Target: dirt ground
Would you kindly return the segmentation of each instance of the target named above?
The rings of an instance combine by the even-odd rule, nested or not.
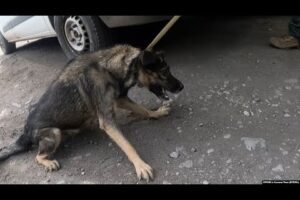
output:
[[[278,17],[251,17],[232,17],[188,18],[179,20],[163,40],[158,44],[157,48],[165,51],[172,71],[185,84],[185,89],[174,102],[170,116],[158,120],[132,122],[121,117],[119,120],[124,134],[137,150],[143,159],[155,169],[155,177],[154,184],[181,184],[192,183],[199,184],[260,184],[263,179],[300,180],[300,122],[300,53],[299,49],[287,50],[279,50],[269,46],[269,37],[287,33],[288,16]],[[146,183],[137,181],[134,168],[123,153],[102,131],[81,135],[63,144],[55,156],[63,168],[56,172],[47,172],[35,163],[36,149],[13,157],[0,164],[0,184],[24,183],[29,184],[95,184],[127,184]],[[50,84],[62,70],[67,60],[55,37],[37,41],[21,47],[13,55],[0,55],[0,148],[15,140],[22,132],[28,112],[28,107],[36,102]],[[151,108],[157,107],[160,102],[149,92],[135,87],[130,93],[131,98]],[[145,31],[131,33],[132,29],[125,29],[133,42],[138,37],[140,41]]]

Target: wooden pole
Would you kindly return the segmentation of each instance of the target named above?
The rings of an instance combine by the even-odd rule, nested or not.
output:
[[[151,50],[157,43],[167,32],[174,24],[181,16],[174,16],[166,25],[158,34],[148,46],[146,49],[147,50]]]

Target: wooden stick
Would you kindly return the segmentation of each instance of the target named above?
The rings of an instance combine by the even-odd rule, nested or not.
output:
[[[147,50],[151,50],[157,43],[166,33],[173,25],[181,16],[174,16],[166,25],[158,34],[148,46],[146,49]]]

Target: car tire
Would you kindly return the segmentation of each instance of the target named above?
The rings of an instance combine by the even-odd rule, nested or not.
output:
[[[12,53],[16,51],[16,45],[15,43],[11,43],[7,41],[4,37],[0,31],[0,46],[2,51],[5,55],[8,54]]]
[[[54,16],[54,27],[57,34],[58,40],[64,52],[69,59],[73,59],[79,55],[88,52],[93,52],[97,50],[111,46],[113,44],[111,34],[109,28],[101,21],[99,17],[93,16]]]

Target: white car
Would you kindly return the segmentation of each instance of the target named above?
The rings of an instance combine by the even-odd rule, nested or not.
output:
[[[14,52],[16,49],[16,42],[27,40],[51,37],[57,37],[60,44],[67,57],[71,59],[84,52],[92,52],[98,49],[111,45],[112,41],[110,33],[110,28],[143,24],[163,20],[170,19],[170,16],[0,16],[0,45],[4,54],[8,54]]]

